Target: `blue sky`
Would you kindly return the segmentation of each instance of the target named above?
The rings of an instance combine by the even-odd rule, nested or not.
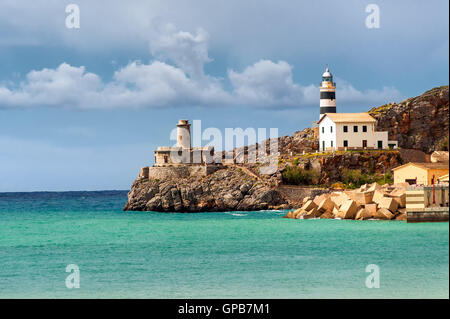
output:
[[[153,164],[153,151],[157,145],[172,145],[168,135],[179,118],[200,119],[204,127],[278,128],[280,135],[287,135],[309,126],[318,116],[318,84],[325,65],[329,65],[337,83],[337,105],[340,112],[366,111],[371,107],[417,95],[435,86],[448,85],[449,71],[449,30],[448,1],[284,1],[253,0],[229,1],[208,0],[120,1],[26,1],[0,0],[0,191],[129,189],[141,166]],[[71,2],[80,7],[80,29],[69,29],[65,27],[66,7]],[[367,28],[365,7],[372,2],[380,7],[380,28]]]

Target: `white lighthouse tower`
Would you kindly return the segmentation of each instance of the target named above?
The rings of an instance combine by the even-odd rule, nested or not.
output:
[[[320,115],[319,120],[323,114],[328,113],[336,113],[336,98],[335,93],[336,85],[333,81],[333,77],[329,70],[328,65],[326,69],[322,76],[322,81],[319,86],[320,90]]]
[[[177,141],[176,146],[185,149],[191,149],[191,142],[190,127],[191,125],[188,120],[179,120],[178,124],[177,125]]]

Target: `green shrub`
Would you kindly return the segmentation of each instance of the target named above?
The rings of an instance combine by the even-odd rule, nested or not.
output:
[[[342,171],[342,182],[349,188],[355,188],[359,187],[364,184],[368,183],[372,182],[371,181],[368,175],[361,172],[362,171],[357,169],[355,170],[344,168]]]
[[[388,171],[383,175],[385,176],[375,176],[375,180],[378,184],[383,185],[387,183],[388,184],[393,184],[393,176],[391,172],[389,171]]]
[[[282,173],[283,183],[287,184],[300,185],[309,185],[318,184],[320,175],[317,171],[313,170],[306,170],[296,166],[288,166]]]
[[[344,183],[346,188],[357,188],[364,184],[370,184],[376,182],[381,185],[388,183],[389,184],[393,184],[393,177],[391,172],[387,171],[384,175],[380,175],[368,174],[362,172],[358,169],[354,170],[345,168],[342,172],[342,182]]]

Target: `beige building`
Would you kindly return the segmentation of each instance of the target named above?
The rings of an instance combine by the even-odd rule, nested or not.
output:
[[[449,169],[449,163],[415,163],[411,162],[400,166],[393,169],[394,175],[394,183],[402,183],[406,182],[410,184],[427,185],[432,185],[434,180],[435,184],[441,181],[441,176],[444,180],[446,174],[448,179]]]
[[[170,147],[164,146],[160,146],[154,151],[155,155],[155,166],[160,167],[167,166],[190,165],[195,165],[210,164],[214,162],[214,147],[191,147],[191,141],[190,124],[188,120],[180,120],[177,124],[177,142],[175,146]]]
[[[385,149],[397,147],[397,141],[390,141],[388,138],[388,131],[375,131],[376,120],[367,113],[325,113],[321,118],[317,124],[319,125],[319,145],[321,151],[327,151],[351,149]]]

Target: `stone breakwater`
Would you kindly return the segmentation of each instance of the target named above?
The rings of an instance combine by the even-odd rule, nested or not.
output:
[[[128,201],[123,209],[127,211],[187,212],[230,211],[243,211],[273,209],[287,208],[287,202],[278,191],[257,178],[246,173],[243,169],[236,166],[223,166],[219,165],[213,169],[206,170],[203,166],[155,167],[144,168],[140,175],[134,182],[128,195]]]
[[[350,191],[334,192],[327,194],[322,194],[313,198],[305,197],[303,200],[303,205],[295,211],[289,211],[284,218],[303,219],[318,218],[333,219],[337,218],[362,220],[373,219],[390,220],[394,219],[399,220],[406,220],[406,190],[407,184],[386,185],[381,186],[376,183],[368,185],[363,185],[359,189]]]

